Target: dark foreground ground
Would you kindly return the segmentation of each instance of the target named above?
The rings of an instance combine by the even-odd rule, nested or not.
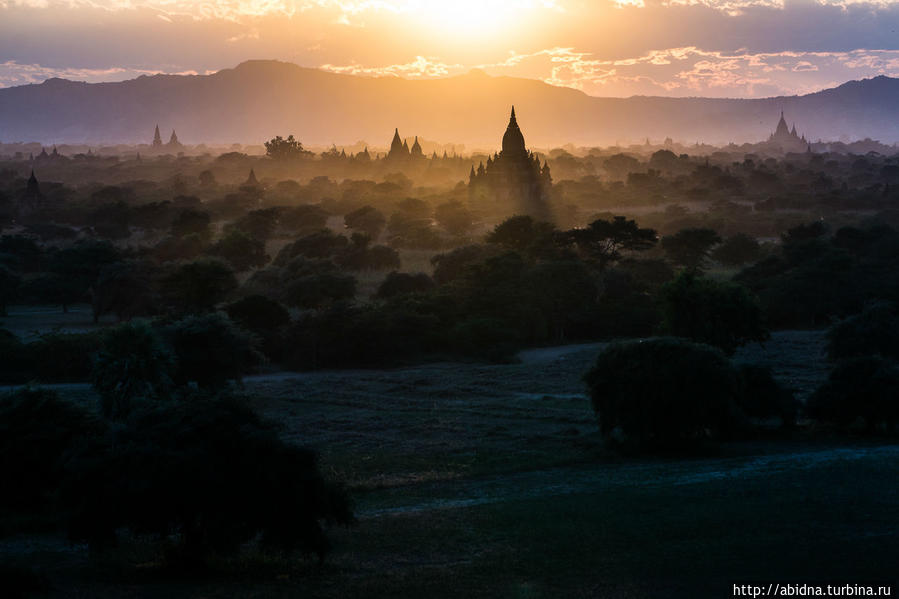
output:
[[[256,555],[214,564],[207,573],[187,576],[162,568],[138,541],[126,543],[114,553],[91,557],[84,547],[67,545],[62,537],[37,535],[0,540],[0,560],[13,570],[32,569],[46,597],[729,597],[736,582],[887,581],[895,579],[899,560],[899,446],[806,431],[787,437],[773,432],[768,440],[727,444],[718,455],[693,458],[622,458],[602,449],[580,377],[596,356],[599,345],[525,351],[520,364],[502,366],[443,364],[397,370],[263,375],[245,381],[258,409],[284,424],[284,436],[320,449],[324,472],[347,482],[355,499],[358,527],[330,531],[335,548],[324,564]],[[779,332],[763,347],[744,348],[737,358],[772,364],[778,377],[804,399],[826,375],[821,332]],[[87,402],[93,396],[87,386],[61,385],[61,392]]]

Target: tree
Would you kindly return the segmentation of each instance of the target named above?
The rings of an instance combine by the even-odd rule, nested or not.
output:
[[[277,136],[270,140],[264,143],[267,155],[274,160],[283,161],[295,160],[311,153],[303,149],[302,143],[296,140],[293,135],[289,135],[287,139]]]
[[[434,267],[433,278],[438,284],[442,285],[458,279],[463,276],[467,268],[474,264],[497,254],[496,246],[474,245],[469,245],[454,249],[450,252],[433,256],[430,261]]]
[[[349,241],[345,236],[336,234],[326,229],[302,237],[282,248],[272,263],[277,266],[285,266],[297,257],[316,258],[329,258],[343,252],[349,246]]]
[[[612,178],[620,181],[626,179],[628,174],[638,169],[640,165],[639,161],[634,157],[624,154],[619,153],[607,158],[603,163],[604,169],[609,172]]]
[[[200,388],[215,389],[222,388],[230,381],[240,381],[243,375],[262,361],[262,357],[254,348],[253,340],[250,335],[240,330],[226,317],[220,313],[188,316],[164,328],[164,334],[174,352],[176,366],[173,379],[179,386],[195,381]]]
[[[435,208],[435,218],[439,226],[452,235],[459,237],[466,235],[473,228],[473,216],[469,209],[456,199],[439,205]]]
[[[216,304],[222,301],[239,286],[231,268],[222,261],[212,258],[202,258],[195,261],[180,265],[176,269],[163,279],[162,287],[169,300],[176,308],[186,312],[203,312],[212,310]]]
[[[249,212],[229,226],[229,228],[238,230],[261,242],[265,242],[271,237],[278,225],[280,209],[274,208],[266,208],[268,209],[253,210]]]
[[[828,343],[827,347],[828,357],[832,360],[839,360],[856,357],[878,355],[899,361],[899,319],[892,305],[881,302],[868,304],[861,313],[850,317],[834,325],[828,332]]]
[[[535,221],[531,216],[523,215],[517,215],[507,219],[495,227],[487,236],[486,241],[492,244],[496,244],[509,249],[520,251],[532,251],[551,242],[555,229],[550,223]]]
[[[100,272],[90,291],[94,322],[98,322],[100,316],[110,312],[114,313],[119,321],[151,313],[155,306],[156,300],[153,282],[155,268],[147,262],[134,260],[124,260],[107,265]]]
[[[735,404],[739,391],[737,374],[725,356],[715,348],[674,338],[656,338],[635,342],[615,344],[603,351],[592,368],[585,376],[603,437],[609,442],[640,450],[676,449],[700,445],[722,439],[734,428],[739,414]]]
[[[527,276],[527,282],[539,291],[534,296],[535,303],[541,309],[549,325],[552,340],[560,343],[564,342],[573,322],[577,322],[578,318],[596,307],[598,293],[596,282],[590,272],[581,261],[574,260],[548,261],[537,264]]]
[[[245,543],[258,539],[261,549],[310,553],[323,558],[329,548],[323,525],[333,523],[351,525],[353,517],[348,499],[340,487],[326,481],[320,473],[315,452],[281,440],[277,428],[231,397],[156,405],[135,415],[124,426],[111,428],[106,435],[76,453],[68,463],[68,474],[62,490],[62,503],[69,510],[68,537],[100,548],[115,543],[117,530],[127,528],[132,534],[158,540],[160,550],[167,548],[166,558],[190,566],[201,565],[208,556],[236,554]]]
[[[801,404],[795,399],[792,393],[775,380],[769,367],[753,364],[742,364],[737,367],[740,381],[740,392],[737,403],[742,412],[748,416],[758,418],[780,417],[783,426],[789,428],[795,425],[798,409]]]
[[[629,220],[621,216],[617,216],[610,220],[596,219],[588,227],[581,229],[573,229],[563,233],[566,241],[575,245],[581,255],[586,259],[596,262],[600,269],[604,269],[610,263],[620,260],[622,256],[622,251],[644,251],[652,248],[659,241],[655,230],[648,228],[640,228],[634,220]]]
[[[103,431],[102,423],[83,406],[61,399],[54,390],[28,386],[0,396],[0,477],[4,482],[4,492],[0,494],[0,506],[20,511],[34,512],[49,505],[64,476],[64,457],[86,438]]]
[[[207,250],[208,255],[224,258],[237,272],[243,272],[256,267],[262,267],[271,259],[265,252],[265,246],[264,242],[247,234],[240,230],[231,230]]]
[[[22,281],[21,277],[11,269],[4,265],[0,264],[0,316],[7,316],[7,306],[16,298],[19,287]]]
[[[806,409],[811,418],[843,427],[851,427],[860,423],[864,432],[873,433],[878,431],[894,433],[899,422],[899,395],[895,392],[899,386],[899,365],[894,361],[877,356],[866,356],[848,359],[838,364],[830,374],[828,379],[808,400]]]
[[[712,254],[712,258],[718,262],[727,266],[734,267],[742,266],[747,263],[756,261],[760,257],[761,251],[759,243],[754,237],[743,233],[738,233],[724,240],[722,244],[716,248]]]
[[[675,264],[694,271],[700,270],[709,256],[712,247],[721,242],[720,236],[712,229],[700,228],[682,229],[674,235],[663,237],[661,243],[663,249],[670,260]]]
[[[344,222],[346,227],[352,229],[368,234],[372,240],[377,240],[383,231],[387,221],[383,213],[379,210],[369,205],[367,205],[348,213],[344,217]]]
[[[376,296],[383,299],[400,295],[420,293],[426,292],[434,288],[434,281],[426,273],[402,273],[394,271],[388,274],[385,279],[378,288]]]
[[[100,396],[102,413],[108,418],[124,418],[131,412],[136,401],[165,399],[171,389],[172,383],[171,376],[174,365],[173,354],[149,323],[144,320],[120,325],[104,332],[103,347],[94,360],[92,378],[94,387]]]
[[[200,172],[198,177],[200,185],[207,188],[214,187],[217,182],[214,173],[210,170],[207,169]]]
[[[728,355],[732,355],[739,346],[752,341],[765,341],[769,335],[762,323],[762,314],[757,302],[742,285],[729,282],[720,282],[700,277],[691,272],[683,272],[678,278],[662,287],[660,291],[663,316],[663,329],[667,334],[690,339],[718,347]]]
[[[196,235],[206,242],[211,235],[211,231],[210,226],[211,218],[208,212],[201,211],[193,209],[185,209],[180,212],[172,222],[171,228],[171,232],[174,237],[183,238],[189,235]]]

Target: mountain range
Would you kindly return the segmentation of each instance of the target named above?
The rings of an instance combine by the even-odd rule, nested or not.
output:
[[[637,96],[626,98],[596,98],[574,89],[549,85],[537,80],[490,76],[480,70],[442,79],[412,80],[393,77],[374,78],[334,73],[277,61],[254,60],[208,75],[157,75],[110,83],[84,83],[55,78],[42,83],[0,89],[0,141],[56,143],[148,143],[158,123],[165,139],[173,128],[186,144],[260,143],[276,135],[293,135],[307,145],[351,144],[362,139],[381,147],[388,144],[395,128],[411,140],[413,136],[487,149],[498,147],[513,103],[528,145],[545,148],[565,144],[606,145],[669,137],[682,142],[737,143],[762,141],[773,131],[781,112],[810,140],[854,140],[868,137],[888,143],[899,142],[899,79],[882,76],[848,83],[812,94],[758,99],[677,98]]]

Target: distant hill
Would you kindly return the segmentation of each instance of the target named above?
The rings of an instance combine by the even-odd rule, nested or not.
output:
[[[470,147],[498,147],[507,122],[509,107],[514,103],[528,145],[545,147],[562,144],[591,145],[670,137],[681,142],[753,142],[763,140],[773,130],[782,108],[788,120],[811,140],[875,138],[888,143],[899,141],[899,80],[882,76],[807,95],[759,99],[668,98],[664,97],[597,98],[569,88],[555,87],[536,80],[490,76],[478,71],[446,79],[413,80],[342,75],[276,61],[248,61],[234,68],[203,76],[156,75],[115,83],[90,84],[54,78],[39,84],[0,89],[0,141],[117,143],[149,142],[157,122],[165,140],[174,128],[183,143],[260,142],[279,134],[293,134],[306,144],[349,144],[361,139],[380,146],[388,143],[396,126],[404,136],[466,144]]]

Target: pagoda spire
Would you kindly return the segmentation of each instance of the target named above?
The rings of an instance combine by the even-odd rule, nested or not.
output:
[[[162,142],[158,123],[155,128],[154,138],[152,144],[153,147],[162,147]]]

